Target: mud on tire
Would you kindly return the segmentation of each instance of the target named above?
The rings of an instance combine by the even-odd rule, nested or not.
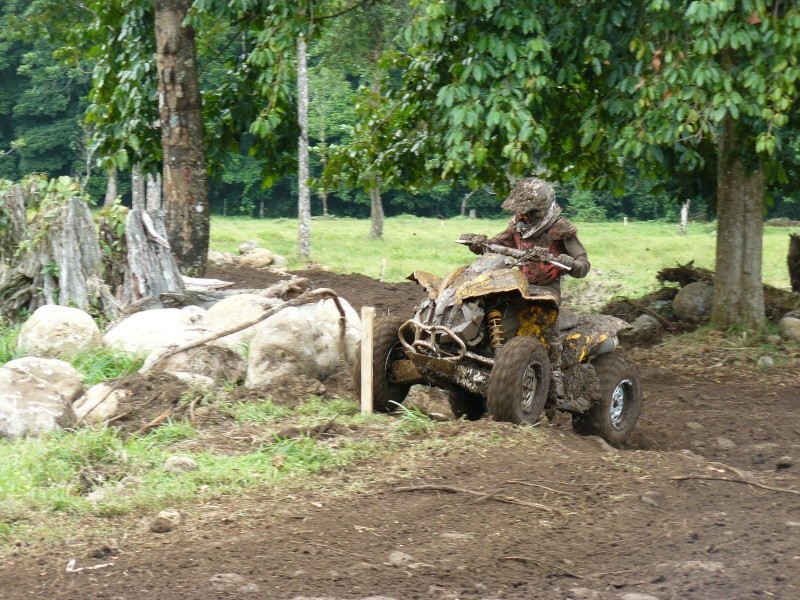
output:
[[[547,400],[551,376],[551,366],[547,351],[538,339],[530,337],[515,337],[506,343],[498,354],[491,372],[488,390],[488,411],[497,421],[505,421],[517,424],[533,424],[538,421]]]
[[[404,323],[403,319],[389,317],[376,319],[374,327],[373,344],[373,405],[375,410],[379,412],[390,412],[397,409],[407,396],[411,386],[407,384],[396,383],[391,380],[391,362],[396,359],[406,358],[398,333],[398,328]],[[355,360],[353,367],[353,381],[357,398],[361,392],[361,347],[359,342],[356,347]]]
[[[598,435],[615,446],[624,443],[631,434],[639,417],[643,400],[640,374],[638,368],[634,362],[621,352],[611,352],[597,357],[592,362],[600,384],[601,400],[586,413],[573,415],[573,429],[581,435]]]
[[[467,420],[474,421],[480,419],[486,412],[486,403],[484,399],[481,395],[469,392],[459,388],[460,389],[452,389],[448,391],[448,401],[452,412],[457,420],[465,416]]]

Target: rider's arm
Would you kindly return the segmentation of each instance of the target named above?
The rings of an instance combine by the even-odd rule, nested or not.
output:
[[[514,231],[515,223],[513,217],[509,222],[509,223],[506,229],[497,235],[488,240],[488,244],[495,244],[512,248],[516,247],[516,243],[514,237]]]
[[[582,278],[587,275],[590,269],[590,263],[585,249],[577,237],[573,236],[564,240],[565,249],[565,253],[573,259],[572,269],[567,273],[574,278]]]

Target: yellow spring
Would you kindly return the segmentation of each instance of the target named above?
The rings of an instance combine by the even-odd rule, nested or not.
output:
[[[503,327],[503,319],[501,311],[497,309],[493,309],[487,314],[489,330],[490,342],[492,348],[497,349],[501,348],[505,342],[505,335]]]

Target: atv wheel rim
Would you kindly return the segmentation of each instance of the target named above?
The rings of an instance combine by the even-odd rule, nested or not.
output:
[[[610,412],[610,420],[613,427],[618,428],[622,424],[624,412],[625,412],[626,400],[632,386],[632,382],[627,379],[620,382],[614,390],[612,394],[612,400],[609,412]]]
[[[530,413],[533,407],[535,401],[539,378],[538,378],[536,370],[533,365],[529,365],[523,374],[522,379],[522,396],[521,407],[524,413]]]

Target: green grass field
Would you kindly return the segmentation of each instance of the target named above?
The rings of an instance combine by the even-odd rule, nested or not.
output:
[[[492,235],[505,228],[506,220],[456,218],[445,220],[401,216],[386,219],[383,240],[368,240],[369,222],[364,220],[332,218],[312,220],[312,259],[340,273],[359,273],[378,278],[382,258],[387,258],[386,280],[400,281],[415,269],[426,270],[440,275],[459,265],[469,262],[472,256],[466,248],[454,243],[461,233],[470,232]],[[593,270],[589,277],[601,277],[619,284],[619,293],[640,295],[658,286],[654,275],[664,267],[693,261],[696,266],[713,269],[716,237],[715,223],[691,223],[685,237],[679,235],[677,225],[660,222],[633,222],[626,226],[621,223],[577,223],[580,238],[587,249]],[[214,250],[236,252],[240,242],[254,239],[261,245],[289,258],[291,268],[301,268],[305,265],[296,255],[297,220],[288,219],[257,219],[229,217],[213,217],[211,229],[211,245]],[[764,236],[763,281],[776,287],[789,288],[786,258],[790,228],[765,227]]]

